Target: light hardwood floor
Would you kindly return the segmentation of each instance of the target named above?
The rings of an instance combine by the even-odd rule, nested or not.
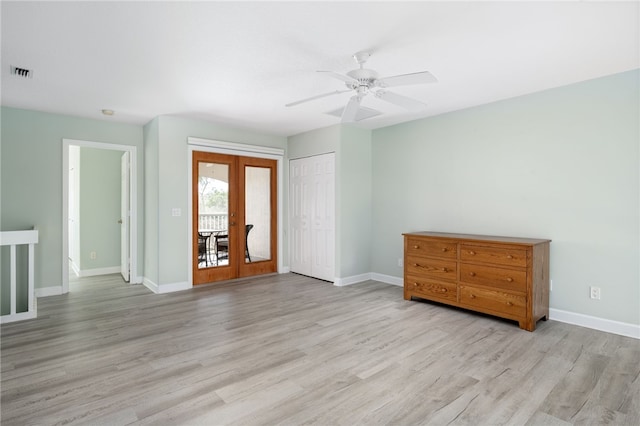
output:
[[[54,424],[263,425],[282,424],[355,425],[387,424],[394,425],[495,425],[640,424],[640,341],[552,321],[540,322],[535,333],[520,330],[515,323],[428,303],[403,301],[402,288],[372,281],[344,287],[293,274],[284,274],[156,296],[141,286],[128,286],[116,274],[73,281],[70,294],[39,299],[39,319],[1,326],[1,425]]]

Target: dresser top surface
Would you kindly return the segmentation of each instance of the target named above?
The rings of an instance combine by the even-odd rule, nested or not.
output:
[[[501,242],[507,243],[533,245],[552,242],[548,239],[523,238],[517,237],[493,236],[484,235],[464,234],[455,233],[433,232],[425,231],[423,232],[417,232],[403,233],[404,236],[414,236],[438,238],[456,239],[470,241]]]

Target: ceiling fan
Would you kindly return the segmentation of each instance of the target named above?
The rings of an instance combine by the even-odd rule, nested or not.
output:
[[[341,122],[355,122],[363,98],[370,94],[378,98],[411,111],[420,111],[427,105],[420,101],[386,90],[389,87],[437,82],[437,80],[430,72],[426,71],[380,78],[376,71],[363,67],[371,55],[366,52],[358,52],[352,56],[360,67],[349,72],[345,75],[330,71],[319,71],[344,82],[348,89],[337,90],[286,104],[285,107],[292,107],[310,101],[338,94],[355,91],[342,112]]]

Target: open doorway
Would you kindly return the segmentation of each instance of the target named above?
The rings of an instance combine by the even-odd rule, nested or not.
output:
[[[132,146],[63,139],[63,242],[62,293],[69,292],[69,273],[87,276],[121,273],[125,281],[137,283],[137,208],[136,147]]]

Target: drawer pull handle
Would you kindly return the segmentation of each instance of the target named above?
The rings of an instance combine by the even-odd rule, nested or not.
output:
[[[443,288],[439,291],[442,293],[446,293],[447,291],[447,289],[445,288]]]
[[[471,255],[475,255],[475,252],[473,251],[469,251],[468,254]]]
[[[509,282],[513,282],[513,278],[509,277],[507,277],[507,281]]]
[[[511,255],[507,255],[506,258],[509,259],[513,259],[513,256]]]
[[[415,249],[419,249],[420,248],[419,245],[414,245],[413,248]]]
[[[505,303],[509,306],[513,306],[513,303],[509,301],[510,302]]]
[[[442,248],[442,252],[446,252],[447,250],[447,248]]]
[[[475,272],[470,272],[469,275],[473,277],[477,275],[476,274]]]
[[[446,268],[442,268],[443,273],[444,272],[448,272],[447,268],[445,267]]]
[[[474,294],[470,294],[470,298],[473,299],[477,298],[476,297]]]

